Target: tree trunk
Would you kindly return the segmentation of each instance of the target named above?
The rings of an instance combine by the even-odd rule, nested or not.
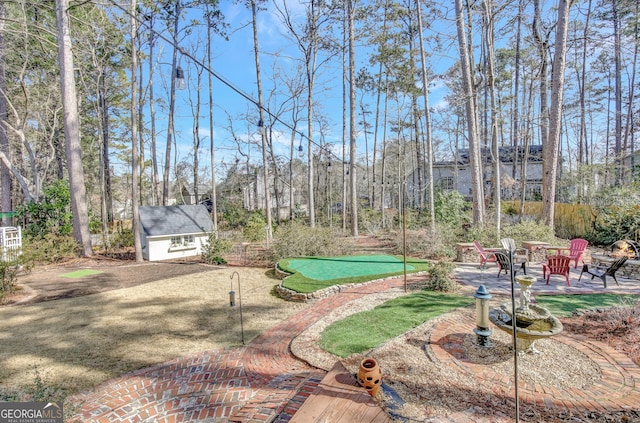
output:
[[[210,153],[211,175],[211,189],[212,213],[213,229],[217,240],[218,236],[217,217],[217,203],[216,180],[215,151],[213,134],[214,136],[213,105],[213,94],[212,73],[208,72],[209,118],[210,138]],[[211,13],[207,13],[207,18],[208,22],[207,29],[207,62],[210,69],[213,68],[212,61],[211,46],[212,48],[212,38],[211,29],[212,25],[211,18]],[[207,8],[210,6],[207,3]]]
[[[554,229],[554,211],[556,183],[558,172],[559,150],[561,134],[561,123],[564,86],[564,75],[566,63],[566,50],[568,30],[568,19],[571,0],[559,0],[557,30],[555,40],[555,50],[552,74],[552,85],[549,136],[547,146],[543,145],[543,181],[542,185],[543,209],[543,218],[546,225]]]
[[[201,140],[199,126],[199,122],[201,103],[201,96],[200,94],[203,69],[196,64],[197,69],[196,74],[197,74],[196,97],[195,105],[192,104],[192,112],[194,121],[193,138],[193,191],[195,204],[198,204],[201,193],[199,191],[199,155]]]
[[[155,31],[151,30],[149,32],[149,56],[148,60],[149,84],[149,103],[150,125],[151,132],[150,137],[150,152],[152,164],[152,189],[153,205],[159,205],[162,197],[159,177],[157,153],[157,137],[156,128],[155,107],[154,84],[153,86],[154,76],[154,57]],[[151,17],[150,25],[153,30],[153,17]]]
[[[615,142],[614,146],[615,174],[615,183],[618,187],[622,182],[621,156],[622,154],[622,81],[621,37],[621,26],[618,5],[618,0],[612,0],[612,18],[614,42],[614,72],[615,90],[614,94],[615,98]]]
[[[471,174],[472,194],[472,205],[473,223],[481,227],[484,223],[484,201],[482,173],[482,161],[480,157],[475,100],[472,79],[472,75],[465,30],[465,21],[462,6],[462,0],[455,0],[456,23],[461,60],[462,85],[465,97],[465,102]]]
[[[61,92],[64,111],[64,128],[66,144],[66,153],[70,190],[73,221],[73,231],[74,237],[82,249],[82,254],[88,257],[93,255],[89,230],[89,221],[87,208],[85,184],[82,163],[82,154],[80,140],[80,121],[78,112],[71,39],[67,0],[56,0],[56,12],[58,32],[58,57],[61,81]]]
[[[540,68],[538,78],[540,85],[539,91],[540,93],[540,114],[539,118],[540,124],[540,133],[541,145],[546,145],[549,134],[549,116],[548,93],[548,35],[542,33],[541,24],[540,9],[539,0],[534,0],[534,16],[532,26],[533,35],[539,52]]]
[[[427,174],[428,186],[428,203],[430,214],[431,230],[435,232],[435,209],[434,192],[433,169],[433,143],[431,135],[431,118],[429,102],[429,81],[427,76],[426,53],[424,47],[421,5],[420,1],[416,1],[416,6],[418,23],[422,73],[422,81],[425,112],[425,126]]]
[[[485,31],[485,39],[487,59],[487,66],[486,85],[489,91],[491,122],[489,132],[491,144],[493,171],[493,194],[495,210],[496,240],[501,239],[501,181],[500,156],[498,138],[498,109],[496,101],[496,92],[494,71],[495,61],[494,30],[494,19],[493,12],[490,1],[484,0],[483,4]]]
[[[11,155],[10,152],[7,125],[8,114],[7,112],[6,83],[5,77],[6,71],[6,63],[5,58],[6,54],[5,29],[6,3],[1,1],[0,6],[0,151],[10,160]],[[0,161],[0,191],[1,189],[0,210],[4,212],[12,211],[12,181],[10,168],[2,161]],[[12,223],[12,219],[3,215],[1,222],[1,226],[10,226]]]
[[[104,181],[106,220],[108,222],[113,222],[114,218],[113,199],[112,195],[111,172],[109,148],[110,140],[109,113],[109,106],[106,93],[105,80],[106,75],[103,74],[100,79],[99,90],[99,98],[100,104],[99,111],[101,119],[102,135],[102,141],[103,145],[102,150],[102,163],[104,175]]]
[[[174,132],[174,120],[175,102],[176,96],[175,92],[176,88],[176,81],[178,44],[178,40],[179,22],[181,11],[181,7],[180,0],[177,0],[175,5],[174,22],[173,42],[172,65],[172,70],[170,88],[170,97],[168,121],[164,168],[163,175],[163,182],[162,205],[167,206],[169,202],[169,191],[171,164],[171,147],[173,142]]]
[[[520,128],[520,105],[519,101],[520,89],[520,63],[521,57],[522,17],[524,6],[524,0],[519,0],[516,32],[516,40],[514,66],[515,66],[513,96],[513,118],[511,136],[512,139],[511,144],[514,150],[513,160],[514,164],[512,171],[512,177],[516,180],[516,171],[519,158],[518,150],[522,139]],[[524,205],[526,197],[526,183],[523,188],[521,184],[519,216],[520,220],[524,213]],[[526,180],[526,173],[521,173],[521,183]]]
[[[355,57],[354,24],[355,15],[354,4],[354,0],[348,0],[348,11],[349,57],[349,92],[350,114],[350,163],[349,168],[350,172],[351,234],[353,236],[358,236],[358,201],[357,190],[356,167],[356,154],[357,150],[356,139],[356,97],[355,74]]]
[[[267,222],[267,228],[266,233],[267,241],[271,240],[271,229],[272,225],[271,208],[271,202],[269,184],[269,176],[267,154],[267,146],[266,133],[264,125],[264,111],[262,99],[262,91],[258,42],[257,17],[256,4],[254,0],[251,1],[252,13],[253,32],[254,44],[254,54],[256,67],[256,71],[258,95],[258,103],[260,120],[258,125],[260,131],[262,143],[263,176],[264,180],[265,200],[265,210]]]
[[[350,18],[349,15],[350,7],[343,3],[343,34],[342,63],[342,167],[342,231],[346,233],[347,227],[348,182],[347,184],[348,170],[346,159],[347,155],[347,108],[348,100],[347,90],[348,68],[348,54],[346,46],[348,45],[348,32]]]
[[[134,238],[134,242],[136,262],[143,262],[141,237],[139,228],[140,224],[139,217],[139,199],[138,154],[138,108],[137,75],[138,63],[137,40],[138,36],[137,17],[137,0],[132,0],[130,20],[131,28],[131,92],[131,116],[132,176],[132,189],[131,193],[132,197],[132,230]]]

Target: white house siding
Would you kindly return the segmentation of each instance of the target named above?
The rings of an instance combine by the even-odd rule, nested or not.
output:
[[[467,199],[471,199],[471,178],[470,165],[466,164],[459,164],[455,166],[451,163],[445,164],[434,164],[433,170],[434,178],[434,184],[436,188],[441,188],[445,179],[449,178],[453,178],[453,190],[457,191]],[[521,172],[521,167],[519,163],[516,169],[515,182],[512,177],[512,163],[503,163],[500,170],[501,174],[502,189],[504,198],[509,198],[510,196],[519,195],[520,190]],[[529,195],[533,192],[540,192],[542,180],[542,162],[529,162],[527,165],[527,171],[526,188]],[[485,183],[485,195],[491,187],[492,168],[485,166],[483,169],[483,176]],[[407,190],[409,194],[413,193],[416,188],[409,179]],[[509,181],[513,185],[509,188],[506,188]]]
[[[208,240],[208,234],[205,233],[201,234],[186,234],[194,236],[194,247],[171,247],[171,236],[163,236],[147,237],[144,243],[146,248],[143,248],[143,258],[149,261],[157,261],[175,259],[197,256],[201,255],[203,250],[203,246],[207,244]]]

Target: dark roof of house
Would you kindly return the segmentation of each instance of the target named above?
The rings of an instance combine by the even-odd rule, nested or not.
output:
[[[154,236],[188,234],[209,233],[213,230],[213,222],[205,205],[179,205],[177,206],[144,206],[139,208],[140,226],[140,231],[143,236]]]
[[[498,148],[500,161],[502,163],[513,163],[516,152],[513,146],[504,146]],[[530,145],[528,149],[528,162],[542,162],[542,145]],[[468,148],[458,150],[459,154],[458,161],[461,164],[468,164],[470,161]],[[480,150],[483,162],[491,162],[491,150],[483,146]],[[517,150],[517,155],[520,161],[524,158],[525,148],[522,146],[518,146]]]

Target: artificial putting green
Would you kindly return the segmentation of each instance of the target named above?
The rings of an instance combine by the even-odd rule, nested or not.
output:
[[[61,275],[62,277],[69,278],[79,278],[87,276],[89,276],[102,273],[102,271],[90,269],[83,269]]]
[[[307,278],[319,281],[383,274],[392,274],[404,271],[404,264],[402,259],[388,255],[361,255],[359,256],[319,257],[293,258],[287,260],[287,267],[299,273]],[[406,271],[414,271],[415,267],[407,263]]]

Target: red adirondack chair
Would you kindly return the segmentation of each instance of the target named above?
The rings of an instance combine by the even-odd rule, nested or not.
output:
[[[582,256],[586,249],[588,245],[588,241],[580,238],[570,240],[569,255],[570,259],[574,262],[574,268],[577,268],[579,260],[581,260]],[[583,263],[584,265],[584,260]]]
[[[480,265],[483,270],[486,264],[487,263],[492,262],[496,262],[496,257],[494,253],[485,250],[478,241],[473,241],[474,245],[476,249],[480,256]]]
[[[546,284],[549,284],[549,280],[551,275],[555,274],[564,276],[568,286],[570,286],[569,276],[570,270],[570,265],[571,259],[569,256],[561,255],[554,255],[549,257],[547,263],[542,263],[543,273],[543,277],[546,281]]]

